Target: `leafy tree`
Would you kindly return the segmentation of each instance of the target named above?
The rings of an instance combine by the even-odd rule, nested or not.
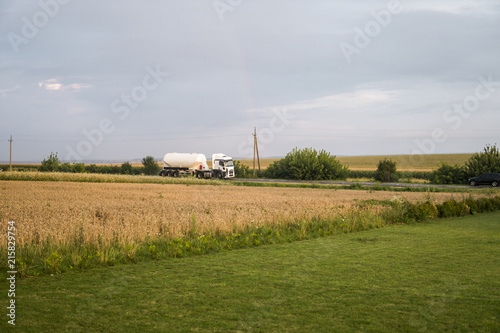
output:
[[[465,167],[468,177],[471,177],[479,175],[483,173],[487,173],[500,172],[500,152],[496,145],[496,144],[492,146],[488,144],[481,153],[477,153],[470,157],[468,161],[466,162]]]
[[[375,175],[375,179],[376,181],[387,182],[391,182],[398,181],[399,179],[399,174],[397,171],[397,163],[389,159],[383,159],[385,160],[380,160],[378,163],[377,170]]]
[[[234,164],[235,176],[239,178],[248,178],[252,177],[252,172],[248,166],[244,165],[239,161],[234,161]]]
[[[72,172],[72,167],[70,163],[68,162],[64,162],[66,163],[62,163],[59,167],[58,170],[62,172]]]
[[[295,179],[300,180],[322,180],[345,179],[349,172],[347,167],[342,165],[336,158],[324,150],[318,151],[312,148],[299,149],[295,148],[283,159],[273,162],[265,171],[265,176],[269,178]]]
[[[133,169],[132,165],[128,162],[124,162],[121,166],[121,173],[124,174],[132,174]]]
[[[120,174],[121,172],[121,167],[117,165],[110,165],[110,173],[113,174]]]
[[[84,163],[74,163],[72,166],[72,172],[75,173],[85,173],[86,171],[86,169]]]
[[[438,184],[466,184],[468,179],[468,178],[479,175],[483,173],[500,172],[500,152],[496,145],[492,146],[488,144],[485,147],[482,152],[472,155],[467,162],[463,166],[457,165],[452,166],[445,163],[442,163],[440,167],[433,172],[432,182]]]
[[[61,163],[57,155],[57,151],[55,154],[51,152],[50,156],[41,162],[40,171],[46,172],[48,171],[49,172],[58,171],[61,164]]]
[[[147,175],[153,175],[157,174],[160,168],[153,156],[148,156],[144,158],[143,157],[142,163],[144,167],[144,173]]]
[[[440,167],[436,170],[433,171],[432,182],[436,184],[461,184],[466,183],[467,179],[468,179],[467,174],[465,167],[457,164],[453,166],[446,163],[442,162]]]
[[[89,164],[91,165],[87,167],[88,172],[91,173],[98,173],[98,168],[96,164]]]

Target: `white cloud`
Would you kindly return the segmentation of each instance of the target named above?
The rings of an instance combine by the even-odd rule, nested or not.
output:
[[[247,112],[266,112],[271,109],[286,109],[289,111],[316,111],[360,113],[361,112],[376,112],[380,111],[397,100],[399,93],[398,91],[371,89],[357,89],[359,90],[325,96],[314,99],[295,102],[285,105],[275,106],[257,109],[251,109]]]
[[[91,85],[84,84],[78,83],[63,84],[57,79],[54,78],[44,81],[38,83],[38,86],[46,90],[53,91],[76,91],[88,88],[91,88]]]

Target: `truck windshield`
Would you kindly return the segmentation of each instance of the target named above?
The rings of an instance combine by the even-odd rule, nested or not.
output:
[[[234,161],[230,160],[228,161],[227,162],[227,167],[231,167],[234,166],[233,162]]]

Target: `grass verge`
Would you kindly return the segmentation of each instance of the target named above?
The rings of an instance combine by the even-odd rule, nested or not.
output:
[[[19,280],[17,284],[16,303],[17,316],[16,327],[8,327],[5,316],[0,323],[0,331],[47,332],[184,332],[188,331],[207,332],[271,332],[333,332],[425,332],[459,331],[496,332],[500,331],[500,265],[497,257],[500,240],[500,212],[378,229],[299,242],[235,251],[227,251],[214,255],[165,260],[118,267],[94,269],[83,273],[74,273]],[[3,309],[7,302],[2,298]]]
[[[427,187],[418,187],[410,185],[402,187],[395,187],[384,185],[378,185],[368,186],[357,183],[350,185],[332,185],[316,183],[295,183],[283,181],[279,183],[273,182],[245,181],[237,181],[197,179],[193,177],[183,177],[177,178],[153,176],[120,175],[106,174],[72,173],[49,172],[0,172],[0,181],[44,181],[77,182],[102,183],[132,183],[155,184],[174,184],[197,185],[211,185],[215,186],[224,185],[261,187],[313,188],[330,189],[346,189],[359,190],[382,191],[413,192],[443,192],[466,193],[475,192],[491,194],[498,193],[497,189],[480,189],[464,187],[450,187],[442,188],[437,186]]]

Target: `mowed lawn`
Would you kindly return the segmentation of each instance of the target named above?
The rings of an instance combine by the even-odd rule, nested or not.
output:
[[[430,332],[453,331],[500,332],[500,212],[462,218],[439,220],[418,224],[403,225],[300,242],[225,252],[210,255],[97,269],[84,272],[17,280],[17,310],[16,331],[23,332],[226,332],[230,331],[253,332],[339,332],[362,331],[391,332]],[[10,331],[4,313],[0,328],[1,332]],[[2,308],[6,311],[5,288]]]

